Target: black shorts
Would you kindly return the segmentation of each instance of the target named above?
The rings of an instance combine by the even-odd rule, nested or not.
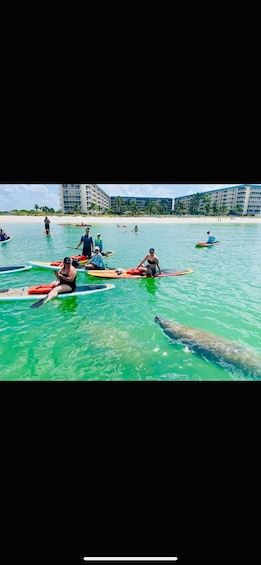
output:
[[[150,274],[154,276],[155,276],[156,272],[156,267],[150,266],[151,265],[146,265],[147,270],[149,273]]]

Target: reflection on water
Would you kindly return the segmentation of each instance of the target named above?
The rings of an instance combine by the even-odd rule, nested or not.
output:
[[[144,277],[141,282],[142,286],[146,288],[146,289],[151,295],[155,295],[158,287],[158,280],[153,279],[155,278],[148,277]]]
[[[73,297],[62,299],[57,299],[59,312],[64,314],[68,314],[71,316],[72,313],[76,312],[79,305],[79,302],[77,297],[75,296],[71,296]]]

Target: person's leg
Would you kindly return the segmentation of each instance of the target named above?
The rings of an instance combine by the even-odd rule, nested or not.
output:
[[[153,269],[149,266],[147,266],[146,269],[147,273],[147,277],[153,277]]]
[[[58,294],[67,293],[72,292],[72,291],[71,287],[65,284],[60,285],[59,283],[59,285],[53,288],[49,293],[46,298],[44,302],[47,302],[57,297]]]

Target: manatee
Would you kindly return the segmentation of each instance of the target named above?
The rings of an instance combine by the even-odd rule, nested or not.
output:
[[[175,322],[170,321],[156,316],[155,321],[161,326],[164,331],[170,338],[190,347],[196,353],[202,357],[204,357],[211,361],[216,361],[224,367],[224,362],[233,367],[241,370],[248,376],[261,378],[261,358],[255,354],[255,352],[241,346],[235,342],[224,338],[210,332],[198,329]]]

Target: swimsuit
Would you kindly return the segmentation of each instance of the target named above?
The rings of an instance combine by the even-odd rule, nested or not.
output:
[[[62,282],[61,279],[58,286],[62,284],[64,284],[68,285],[71,289],[72,292],[75,291],[76,287],[76,279],[72,280],[74,281],[67,281],[63,280]],[[63,273],[61,272],[62,275],[66,275],[66,273]]]
[[[147,264],[147,269],[152,273],[150,274],[155,275],[156,273],[156,267],[157,263],[156,262],[149,259],[147,259],[147,261],[149,264],[148,266]]]

